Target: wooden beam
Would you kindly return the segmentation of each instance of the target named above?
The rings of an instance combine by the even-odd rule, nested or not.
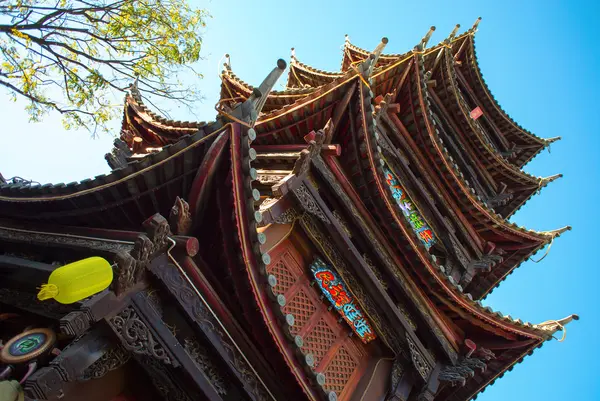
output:
[[[340,102],[336,106],[333,114],[332,121],[333,126],[329,133],[325,139],[323,144],[330,144],[337,129],[343,115],[348,106],[353,95],[357,87],[358,83],[350,84],[350,88],[346,92],[344,96]]]

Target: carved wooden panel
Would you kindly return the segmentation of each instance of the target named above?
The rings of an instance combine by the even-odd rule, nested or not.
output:
[[[293,334],[302,338],[302,351],[306,356],[311,355],[312,367],[315,372],[325,374],[325,389],[336,393],[339,401],[345,401],[349,399],[367,364],[369,356],[365,345],[353,334],[351,329],[338,315],[322,297],[321,291],[311,285],[311,274],[309,270],[309,263],[295,247],[290,240],[285,240],[269,251],[272,261],[266,270],[277,278],[277,283],[273,288],[275,293],[284,295],[286,302],[282,309],[284,313],[294,315],[294,325],[290,328]]]

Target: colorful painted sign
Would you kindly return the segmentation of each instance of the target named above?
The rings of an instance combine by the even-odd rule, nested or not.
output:
[[[320,289],[343,318],[365,344],[376,338],[376,334],[368,322],[365,316],[356,304],[351,293],[347,289],[345,285],[335,272],[324,263],[321,259],[317,258],[311,265],[311,269]]]
[[[436,241],[435,235],[422,216],[416,208],[404,189],[400,186],[398,181],[388,167],[384,166],[383,168],[388,186],[397,204],[402,211],[404,216],[411,226],[413,230],[426,248],[429,249]]]

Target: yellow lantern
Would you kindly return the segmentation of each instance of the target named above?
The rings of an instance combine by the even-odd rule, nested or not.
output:
[[[54,299],[58,302],[64,304],[70,304],[79,301],[102,291],[108,287],[113,279],[113,269],[109,262],[100,257],[90,257],[58,268],[51,273],[47,284],[43,284],[37,296],[38,300]]]

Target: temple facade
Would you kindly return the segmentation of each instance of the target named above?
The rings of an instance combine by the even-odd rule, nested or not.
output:
[[[79,182],[41,185],[19,179],[0,179],[0,381],[28,400],[96,401],[161,400],[465,401],[473,399],[546,341],[557,337],[574,315],[533,325],[483,306],[481,301],[529,257],[546,247],[571,227],[541,232],[518,227],[507,219],[559,175],[543,178],[524,173],[523,166],[558,138],[543,139],[522,128],[502,109],[489,90],[479,68],[474,37],[479,22],[460,35],[458,25],[442,43],[428,47],[433,27],[412,50],[403,54],[384,54],[387,37],[371,52],[345,42],[340,72],[325,72],[302,63],[293,53],[289,63],[281,59],[258,87],[238,79],[227,59],[214,123],[172,121],[155,114],[145,104],[135,82],[125,98],[121,133],[106,157],[112,172]],[[91,257],[101,257],[111,265],[112,281],[107,288],[72,303],[38,299],[38,290],[58,268]],[[287,69],[287,89],[272,90]]]

